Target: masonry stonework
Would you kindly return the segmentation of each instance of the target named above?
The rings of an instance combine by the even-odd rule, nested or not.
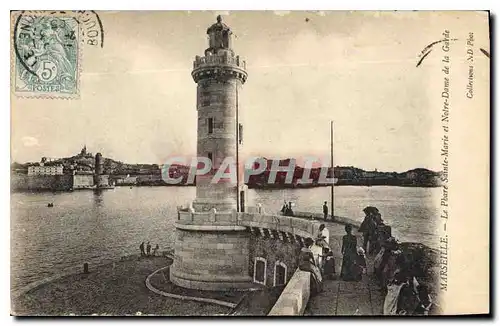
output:
[[[249,267],[250,237],[243,227],[241,231],[231,231],[221,232],[182,230],[178,228],[176,231],[177,235],[174,250],[175,254],[171,274],[172,281],[177,284],[185,287],[206,290],[227,290],[240,287],[247,287],[251,281],[248,271]]]
[[[197,85],[198,138],[197,143],[197,155],[212,160],[212,170],[203,176],[197,176],[196,183],[196,198],[192,205],[196,211],[208,211],[214,208],[218,211],[228,211],[237,208],[238,189],[234,177],[232,180],[228,178],[214,182],[214,177],[223,163],[231,164],[229,169],[222,169],[229,174],[236,173],[238,115],[238,91],[247,79],[246,63],[236,55],[231,47],[232,39],[232,33],[229,27],[223,23],[219,15],[218,21],[207,30],[209,37],[209,47],[205,51],[205,57],[197,56],[194,62],[192,76]]]
[[[73,176],[68,174],[60,175],[36,175],[16,174],[11,175],[11,190],[16,191],[67,191],[71,189],[73,184]]]
[[[257,257],[263,257],[266,261],[266,270],[265,285],[269,287],[274,286],[274,277],[276,262],[281,262],[285,264],[287,268],[286,281],[290,280],[298,266],[297,258],[300,252],[301,246],[297,243],[286,242],[279,239],[267,238],[256,236],[252,236],[250,240],[250,256],[249,273],[253,276],[255,259]]]
[[[174,262],[170,271],[170,278],[173,283],[184,287],[203,290],[226,290],[250,287],[252,279],[249,273],[249,252],[250,234],[246,227],[238,226],[235,212],[238,205],[237,182],[230,178],[213,183],[214,177],[225,159],[229,159],[229,173],[236,173],[238,114],[238,91],[246,80],[245,62],[235,55],[231,47],[232,41],[232,32],[218,15],[217,22],[208,28],[209,44],[204,57],[196,56],[193,66],[192,76],[197,85],[197,110],[198,114],[197,143],[197,156],[209,159],[213,165],[211,171],[205,175],[196,177],[196,198],[189,213],[180,214],[176,225],[177,233]]]

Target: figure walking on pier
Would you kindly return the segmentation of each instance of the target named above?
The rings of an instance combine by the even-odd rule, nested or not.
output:
[[[288,206],[285,200],[284,203],[282,207],[280,213],[281,211],[282,215],[285,215],[287,211]]]
[[[328,215],[328,208],[327,201],[324,201],[323,208],[324,219],[326,222]]]
[[[342,243],[342,249],[341,249],[343,257],[341,271],[341,276],[342,280],[346,281],[350,281],[355,280],[354,270],[357,257],[357,237],[351,234],[352,230],[352,226],[349,224],[345,226],[346,235],[343,236]]]
[[[294,214],[293,210],[292,209],[292,203],[290,200],[288,204],[284,215],[287,216],[293,216]]]
[[[141,254],[141,256],[145,256],[144,246],[144,242],[142,242],[139,247]]]
[[[373,246],[375,244],[370,241],[370,245],[368,240],[373,240],[376,227],[376,223],[373,216],[379,212],[377,208],[372,206],[367,207],[362,210],[365,214],[365,217],[358,230],[358,231],[363,233],[363,247],[364,251],[368,253],[372,252]],[[370,247],[368,249],[368,243]]]

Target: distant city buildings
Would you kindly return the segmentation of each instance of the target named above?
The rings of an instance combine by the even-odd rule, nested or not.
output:
[[[362,172],[362,176],[365,178],[373,178],[377,177],[379,173],[378,173],[376,169],[373,171],[364,171]]]
[[[63,158],[54,158],[42,157],[40,162],[23,164],[15,163],[12,164],[12,171],[11,186],[13,190],[70,190],[94,188],[98,188],[103,189],[113,187],[113,181],[109,177],[109,169],[106,171],[105,160],[99,152],[94,158],[92,153],[88,152],[85,145],[78,154],[71,157]]]
[[[89,172],[81,171],[79,172],[75,172],[73,175],[73,189],[85,189],[94,187],[94,177],[92,172]]]
[[[33,165],[28,167],[28,176],[49,175],[62,175],[63,173],[63,165],[51,165],[47,166],[43,165]]]
[[[125,176],[117,176],[119,177],[115,178],[115,182],[117,186],[124,185],[122,186],[133,185],[137,185],[138,179],[137,181],[138,177],[137,176],[133,176],[127,175]]]
[[[42,157],[40,162],[23,164],[13,163],[11,167],[13,179],[18,180],[12,185],[13,189],[26,189],[26,184],[30,184],[30,189],[37,187],[32,179],[52,177],[62,180],[60,176],[68,176],[68,185],[61,186],[59,181],[58,188],[79,189],[92,188],[99,184],[103,188],[112,187],[112,185],[133,186],[159,186],[172,185],[164,181],[168,178],[182,180],[176,185],[196,185],[196,178],[188,182],[191,166],[176,164],[167,165],[149,164],[129,164],[103,157],[99,152],[95,156],[84,146],[79,153],[71,157],[63,158],[54,158]],[[380,185],[397,186],[433,187],[442,185],[442,177],[441,172],[436,172],[426,169],[418,168],[403,172],[383,172],[376,169],[368,171],[351,166],[336,166],[333,170],[336,185],[371,186]],[[247,184],[248,188],[268,188],[313,187],[324,185],[319,182],[321,174],[321,168],[317,167],[307,169],[299,165],[296,159],[292,158],[280,160],[276,159],[273,167],[273,159],[261,157],[266,162],[264,172],[256,175],[250,173]],[[287,169],[294,166],[292,182],[287,182]],[[304,173],[308,173],[311,182],[307,184],[301,183]],[[261,165],[254,161],[252,168],[257,169]],[[273,182],[269,183],[272,172],[276,174]],[[328,178],[332,178],[331,168],[328,174]]]
[[[334,170],[334,175],[336,178],[347,179],[351,179],[355,177],[356,173],[356,172],[353,167],[341,167],[337,166]]]

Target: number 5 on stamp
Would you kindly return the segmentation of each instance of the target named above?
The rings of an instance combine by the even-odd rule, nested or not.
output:
[[[13,16],[14,23],[13,28],[13,87],[16,95],[26,97],[70,98],[79,96],[79,74],[80,58],[79,29],[78,20],[70,15],[55,14],[48,12],[27,13],[23,12]]]

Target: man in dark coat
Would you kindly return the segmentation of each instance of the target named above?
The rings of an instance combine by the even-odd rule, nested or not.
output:
[[[147,244],[146,250],[147,254],[147,256],[150,256],[151,250],[151,245],[149,241]]]
[[[367,251],[368,241],[373,239],[373,235],[376,228],[376,224],[374,220],[374,216],[379,213],[378,208],[371,206],[366,207],[362,210],[365,214],[365,217],[358,230],[358,231],[363,233],[363,249],[368,253],[372,252],[371,247],[369,252]],[[371,242],[370,247],[374,246]]]
[[[281,211],[282,215],[286,215],[288,206],[286,202],[285,201],[282,207],[280,213]]]
[[[293,216],[294,214],[292,208],[292,202],[290,201],[287,207],[287,209],[285,215],[288,216]]]
[[[328,215],[328,208],[326,200],[323,205],[323,209],[324,219],[326,222]]]
[[[139,247],[140,248],[141,256],[145,256],[144,246],[144,242],[142,242]]]

